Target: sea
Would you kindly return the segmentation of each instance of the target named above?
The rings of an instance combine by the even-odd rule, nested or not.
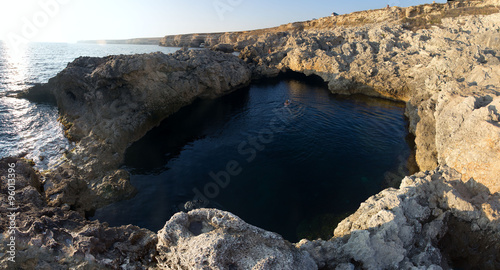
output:
[[[27,89],[37,83],[45,83],[66,67],[68,63],[81,56],[87,56],[102,57],[110,55],[145,53],[157,52],[172,53],[179,49],[148,45],[93,44],[73,43],[29,43],[24,46],[12,49],[5,43],[0,41],[0,158],[10,156],[17,156],[26,154],[25,157],[34,161],[37,169],[44,170],[52,166],[57,166],[64,152],[70,150],[72,145],[63,135],[61,124],[57,121],[58,111],[54,105],[34,103],[24,99],[19,99],[15,97],[18,93]]]

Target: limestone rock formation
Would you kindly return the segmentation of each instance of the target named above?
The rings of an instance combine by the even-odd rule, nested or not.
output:
[[[377,23],[403,23],[410,28],[419,23],[426,23],[431,24],[437,22],[442,16],[452,16],[454,17],[466,14],[489,14],[499,12],[496,8],[499,4],[498,0],[470,0],[466,1],[449,1],[445,4],[430,4],[403,8],[395,6],[388,8],[355,12],[341,15],[325,17],[302,22],[289,23],[276,27],[247,31],[216,33],[201,33],[164,36],[160,41],[160,46],[175,47],[199,47],[202,43],[209,47],[222,43],[233,44],[240,50],[249,45],[255,44],[260,37],[270,34],[309,30],[330,30],[336,28],[344,28],[360,26]]]
[[[438,99],[436,113],[436,144],[439,155],[439,163],[446,164],[456,169],[463,174],[463,180],[466,181],[472,178],[479,183],[488,187],[491,193],[500,192],[500,97],[487,95],[483,96],[472,96],[466,97],[456,96],[452,96],[442,93]]]
[[[0,265],[5,269],[144,269],[155,265],[154,257],[156,251],[157,237],[153,232],[130,225],[118,227],[110,227],[105,223],[101,223],[97,221],[89,221],[76,212],[71,210],[67,204],[62,207],[51,207],[47,205],[42,187],[44,180],[48,180],[35,171],[26,161],[16,158],[5,158],[0,160],[0,173],[1,177],[0,196],[1,202],[0,213],[2,217],[0,224]],[[15,188],[14,199],[9,201],[9,179],[15,179],[11,182]],[[14,215],[14,220],[8,217]],[[13,205],[8,203],[13,201]]]
[[[166,46],[177,47],[193,47],[198,48],[201,44],[205,44],[210,45],[210,40],[218,39],[222,33],[195,33],[197,34],[181,35],[176,35],[164,37],[160,40],[160,44],[165,44]]]
[[[300,251],[278,234],[266,231],[248,224],[233,214],[215,209],[198,209],[185,213],[178,213],[172,217],[158,234],[159,241],[157,249],[159,254],[157,258],[159,267],[163,269],[260,269],[292,269],[303,270],[317,269],[316,263],[312,259],[307,252]]]
[[[259,37],[259,41],[253,45],[245,47],[241,52],[240,56],[253,66],[254,77],[263,77],[275,75],[282,71],[291,70],[321,77],[328,85],[331,92],[339,94],[353,94],[357,93],[407,101],[407,115],[410,120],[410,131],[416,135],[416,159],[421,169],[431,170],[452,160],[440,158],[443,148],[436,145],[436,134],[442,134],[449,131],[440,130],[443,126],[436,123],[436,111],[440,94],[469,96],[474,95],[495,97],[499,95],[500,69],[499,53],[494,43],[483,42],[485,36],[494,37],[497,31],[491,29],[500,29],[500,14],[496,13],[488,16],[449,18],[443,19],[440,27],[410,31],[397,24],[376,24],[356,27],[326,30],[313,30],[283,34],[271,34]],[[497,181],[494,177],[497,171],[490,166],[482,166],[490,172],[465,173],[463,168],[459,170],[467,177],[483,178],[486,174],[490,178],[482,183]],[[492,135],[488,137],[494,141],[498,131],[494,124],[486,127]],[[493,158],[498,153],[493,147],[482,148]],[[497,187],[491,186],[493,192],[498,191]],[[454,167],[459,163],[449,163]],[[454,109],[451,105],[448,110]]]
[[[226,48],[230,44],[241,52],[240,57],[253,66],[254,78],[276,76],[279,72],[290,70],[321,77],[333,93],[348,94],[359,93],[405,101],[409,103],[407,114],[410,119],[412,132],[416,135],[417,161],[422,169],[433,170],[438,164],[439,155],[436,145],[436,120],[434,116],[438,91],[454,88],[451,92],[462,93],[467,96],[471,87],[495,97],[499,92],[498,87],[500,66],[498,47],[500,23],[499,10],[499,0],[483,1],[450,1],[445,4],[432,4],[405,8],[393,7],[385,9],[357,12],[340,16],[327,17],[305,22],[295,23],[273,28],[242,32],[206,35],[210,45],[215,47],[223,43]],[[161,44],[165,46],[172,45],[167,41],[173,37],[165,37]],[[468,14],[493,15],[485,16],[462,16]],[[183,35],[183,39],[189,39],[190,35]]]
[[[140,138],[149,130],[166,117],[197,98],[213,98],[247,85],[251,78],[251,71],[244,62],[232,55],[206,50],[182,50],[173,54],[151,53],[153,54],[111,56],[102,58],[80,57],[46,84],[33,87],[21,96],[29,98],[42,96],[46,99],[56,100],[68,138],[77,142],[76,147],[66,155],[69,163],[63,170],[52,172],[60,174],[48,187],[49,198],[54,205],[69,204],[83,211],[91,210],[114,201],[130,197],[134,191],[128,180],[128,173],[117,169],[129,144]],[[88,199],[78,201],[84,197]],[[78,189],[80,194],[75,194]]]
[[[350,265],[352,270],[355,266],[366,269],[449,269],[448,261],[459,261],[464,268],[496,269],[500,268],[500,245],[498,241],[500,233],[500,212],[499,194],[487,195],[485,187],[473,180],[463,182],[459,173],[448,167],[441,167],[433,171],[421,172],[404,179],[399,189],[387,189],[367,199],[354,214],[342,221],[334,231],[334,237],[328,241],[319,240],[313,241],[303,240],[297,244],[302,249],[308,251],[320,266],[329,269],[336,269]]]

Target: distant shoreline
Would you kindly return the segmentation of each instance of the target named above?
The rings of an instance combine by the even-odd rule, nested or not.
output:
[[[157,45],[159,46],[161,38],[162,37],[156,37],[152,38],[137,38],[129,39],[109,40],[85,40],[77,41],[77,43],[98,44],[124,44],[145,45]]]

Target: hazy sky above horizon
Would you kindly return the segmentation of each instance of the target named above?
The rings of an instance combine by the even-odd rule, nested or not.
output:
[[[417,0],[392,0],[384,1],[362,0],[345,1],[329,0],[310,1],[298,0],[277,1],[253,0],[195,0],[185,1],[163,0],[12,0],[0,0],[0,40],[14,38],[31,41],[74,42],[78,40],[117,39],[123,39],[143,37],[161,37],[165,35],[204,32],[216,32],[246,30],[276,26],[290,22],[301,21],[328,16],[333,12],[343,14],[362,10],[382,8],[387,5],[403,7],[428,3],[433,1]],[[436,3],[444,3],[444,0],[437,0]]]

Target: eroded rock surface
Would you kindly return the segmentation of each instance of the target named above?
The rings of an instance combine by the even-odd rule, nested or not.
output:
[[[334,237],[328,241],[319,240],[313,241],[303,240],[297,244],[300,248],[309,252],[321,268],[336,269],[348,266],[352,269],[356,266],[365,269],[449,269],[449,262],[460,262],[456,267],[487,269],[499,269],[500,244],[498,240],[500,235],[500,194],[488,195],[487,188],[473,180],[463,182],[459,173],[448,167],[441,167],[436,170],[418,173],[404,179],[399,189],[387,189],[365,201],[355,213],[341,222],[334,231]]]
[[[463,180],[466,181],[471,178],[483,185],[488,187],[491,193],[500,192],[500,97],[488,95],[480,96],[452,96],[442,93],[438,98],[436,113],[436,141],[439,163],[448,165],[456,169],[463,174]]]
[[[118,200],[127,198],[134,194],[134,188],[130,185],[128,173],[118,169],[127,146],[142,137],[145,133],[166,117],[198,98],[213,98],[237,89],[248,84],[251,78],[251,71],[245,63],[232,55],[206,50],[182,50],[173,54],[151,53],[153,54],[111,56],[102,58],[80,57],[46,84],[32,88],[22,96],[29,98],[50,97],[56,101],[61,113],[61,122],[65,125],[67,137],[77,142],[76,146],[66,157],[68,162],[57,170],[53,170],[45,188],[51,205],[58,206],[66,203],[81,211],[89,211]]]
[[[166,269],[267,269],[293,269],[302,270],[317,269],[316,264],[307,252],[299,250],[279,235],[248,224],[233,214],[215,209],[199,209],[184,213],[178,213],[172,217],[158,234],[158,250],[159,254],[157,258],[159,267]]]
[[[42,187],[44,178],[25,161],[17,158],[5,158],[0,160],[0,173],[1,177],[0,196],[1,201],[0,214],[2,218],[0,222],[0,264],[2,269],[146,269],[150,266],[154,266],[157,240],[156,234],[148,230],[130,225],[118,227],[110,227],[105,223],[87,220],[78,213],[71,210],[68,204],[61,207],[51,207],[47,205]],[[13,175],[15,191],[13,205],[9,205],[9,174]],[[9,218],[14,213],[15,219]],[[11,243],[14,248],[12,254]]]

